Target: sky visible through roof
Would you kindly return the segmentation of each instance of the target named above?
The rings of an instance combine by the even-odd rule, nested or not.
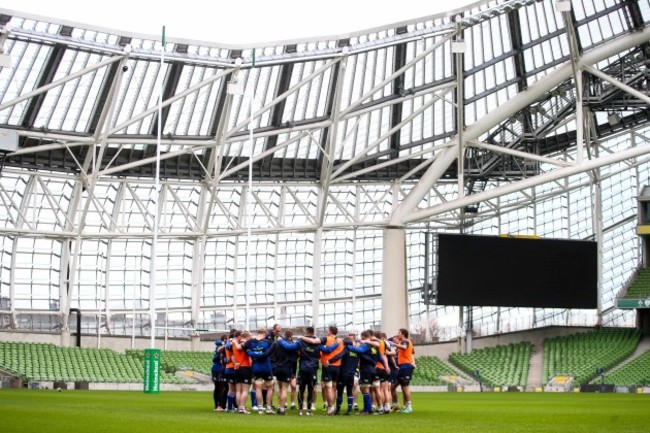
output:
[[[420,0],[403,0],[398,2],[384,0],[366,1],[329,0],[325,2],[308,2],[301,0],[250,0],[239,2],[205,2],[197,0],[187,0],[175,3],[147,1],[114,0],[110,2],[94,2],[92,6],[80,7],[78,2],[70,0],[53,1],[49,0],[4,0],[2,6],[8,9],[120,30],[154,35],[159,34],[164,24],[168,37],[191,39],[230,44],[243,44],[344,34],[436,14],[475,3],[476,0],[463,0],[452,2],[424,2]]]

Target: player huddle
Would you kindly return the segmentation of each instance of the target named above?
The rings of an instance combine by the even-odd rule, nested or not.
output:
[[[294,337],[289,329],[283,335],[280,325],[276,324],[269,332],[263,327],[254,335],[247,331],[233,331],[215,342],[216,347],[213,357],[212,376],[215,387],[213,396],[215,410],[250,414],[246,406],[251,385],[255,391],[251,393],[251,409],[260,413],[284,415],[288,407],[287,397],[291,394],[291,408],[297,408],[299,415],[311,416],[315,409],[315,389],[318,382],[319,364],[321,368],[321,388],[327,415],[350,415],[356,406],[356,397],[359,389],[363,396],[363,410],[358,414],[387,413],[398,410],[402,413],[412,413],[409,384],[415,365],[413,344],[408,338],[408,330],[400,329],[395,337],[387,339],[385,334],[368,330],[362,332],[358,338],[354,333],[348,333],[343,339],[337,336],[338,330],[336,326],[330,326],[325,337],[316,337],[312,327],[306,328],[305,335]],[[403,392],[403,408],[398,407],[397,390],[399,386]],[[347,397],[346,411],[342,411],[344,392]],[[272,404],[277,385],[277,407]]]

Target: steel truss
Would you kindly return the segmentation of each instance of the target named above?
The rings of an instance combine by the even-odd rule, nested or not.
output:
[[[264,51],[253,65],[248,48],[203,48],[178,41],[170,42],[165,67],[155,67],[155,43],[124,35],[105,43],[21,26],[3,30],[14,53],[26,61],[29,46],[47,51],[40,77],[30,91],[19,69],[3,74],[22,88],[0,87],[0,127],[19,131],[19,149],[5,157],[0,194],[5,223],[0,232],[6,239],[48,239],[61,244],[61,270],[58,285],[60,327],[67,329],[68,312],[79,286],[77,273],[86,243],[105,243],[105,267],[110,270],[113,249],[124,240],[151,240],[155,216],[160,218],[159,240],[191,243],[191,299],[189,305],[167,310],[189,312],[189,323],[193,328],[213,305],[202,304],[206,250],[215,240],[235,238],[235,257],[250,220],[252,236],[271,239],[292,233],[314,233],[312,315],[318,317],[324,233],[347,230],[374,232],[389,227],[459,229],[473,226],[509,210],[586,185],[594,186],[618,172],[600,173],[598,169],[622,162],[630,169],[650,161],[648,137],[628,130],[648,122],[648,29],[636,1],[620,3],[606,13],[630,13],[630,26],[585,50],[573,27],[596,22],[605,12],[576,21],[575,14],[563,12],[563,30],[540,39],[540,45],[559,35],[566,38],[569,53],[541,69],[526,71],[523,55],[535,42],[524,42],[514,25],[523,17],[519,10],[532,10],[537,2],[510,1],[463,12],[457,22],[437,17],[432,24],[399,26],[370,39],[360,35],[319,44],[300,41]],[[450,53],[451,44],[493,22],[507,23],[512,46],[498,57],[467,67]],[[508,59],[521,76],[469,96],[465,87],[470,78]],[[497,94],[513,84],[518,92],[472,123],[465,113],[471,103]],[[103,309],[89,309],[110,333],[112,315],[130,313],[128,308],[110,308],[108,301],[115,276],[106,271]],[[157,208],[152,200],[156,141],[153,131],[160,122],[166,129],[160,142],[163,183]],[[69,88],[82,89],[91,103],[89,120],[73,119],[77,107],[62,100]],[[602,140],[630,133],[630,147],[609,152]],[[23,310],[10,306],[11,326],[15,328],[19,314],[48,314],[52,311]],[[529,193],[542,184],[556,184],[559,188],[540,196]],[[244,182],[251,161],[256,182],[251,192]],[[618,127],[595,112],[611,114],[621,112]],[[148,81],[162,79],[165,91],[159,96]],[[515,193],[522,197],[502,206],[497,198]],[[565,180],[587,172],[590,179],[569,185]],[[427,137],[412,132],[427,127],[427,122],[445,125],[431,128]],[[253,219],[246,219],[246,196],[250,191]],[[602,239],[602,225],[595,216],[593,235]],[[278,310],[275,299],[257,306]],[[230,86],[244,86],[244,96],[229,90]],[[257,98],[250,116],[246,99]],[[9,294],[13,301],[16,282],[13,274]],[[159,117],[156,99],[160,97],[163,115]],[[437,71],[438,62],[450,65]],[[232,301],[237,310],[237,288]],[[4,17],[17,13],[0,10]],[[19,244],[13,241],[14,257]],[[145,307],[133,311],[144,315]]]

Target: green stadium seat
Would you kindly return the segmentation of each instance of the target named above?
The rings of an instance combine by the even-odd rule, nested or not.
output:
[[[609,369],[633,353],[640,339],[640,334],[636,330],[625,328],[603,328],[595,331],[550,339],[546,339],[544,343],[544,353],[543,380],[546,384],[552,377],[561,374],[575,377],[575,383],[582,384],[587,383],[597,377],[597,368]]]
[[[461,354],[455,353],[451,354],[449,358],[450,362],[471,376],[475,370],[479,370],[482,382],[494,386],[525,386],[530,363],[531,343],[525,342],[516,344],[510,344],[506,346],[499,346],[475,350],[468,354]]]

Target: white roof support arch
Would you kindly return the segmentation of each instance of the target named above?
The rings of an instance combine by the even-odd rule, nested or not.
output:
[[[517,112],[537,100],[571,76],[573,71],[570,60],[511,99],[490,112],[466,129],[464,133],[466,141],[474,140]],[[410,222],[419,221],[436,214],[440,213],[439,206],[427,209],[416,211],[423,198],[458,156],[458,146],[457,137],[450,141],[452,146],[445,149],[424,174],[417,184],[405,198],[392,215],[390,221],[391,225],[400,226]],[[593,65],[619,53],[632,48],[650,40],[650,28],[646,28],[641,31],[625,35],[602,45],[584,54],[580,60],[580,67]],[[460,201],[453,202],[452,208],[457,209],[469,204],[495,197],[502,194],[496,190],[467,197]],[[508,186],[507,190],[514,191],[525,187],[521,181]],[[581,169],[579,165],[574,174],[589,170],[594,167]],[[448,211],[449,204],[442,206]],[[533,182],[530,177],[525,183]],[[536,184],[540,184],[544,182],[538,180]]]

